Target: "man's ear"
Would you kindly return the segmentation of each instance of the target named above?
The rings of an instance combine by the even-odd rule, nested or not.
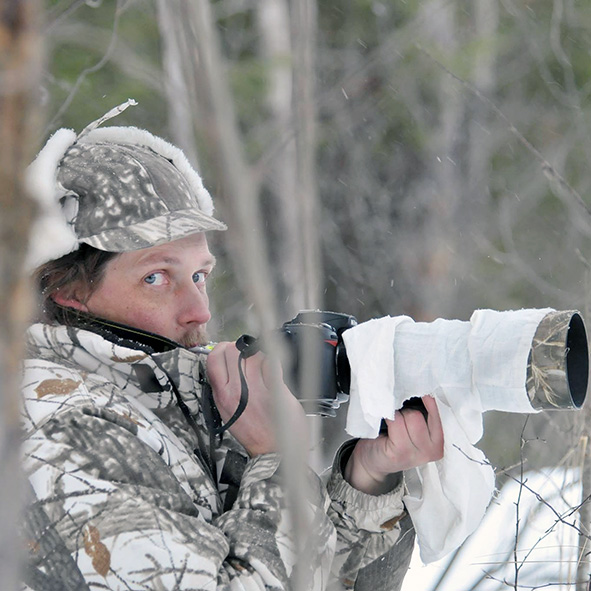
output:
[[[69,289],[64,289],[58,290],[50,296],[58,305],[84,312],[88,312],[88,308],[79,296],[79,291],[75,288],[71,288]]]

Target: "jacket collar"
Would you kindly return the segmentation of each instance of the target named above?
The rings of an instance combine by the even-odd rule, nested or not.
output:
[[[92,317],[86,314],[74,312],[69,319],[69,324],[52,325],[37,323],[29,327],[27,339],[27,359],[42,359],[86,372],[101,375],[134,397],[139,399],[149,408],[163,408],[172,405],[171,387],[175,388],[192,412],[198,412],[198,400],[201,395],[201,383],[205,378],[203,356],[172,341],[156,335],[119,324]]]
[[[120,323],[104,319],[70,308],[63,307],[63,312],[68,326],[90,331],[99,335],[109,342],[126,347],[143,351],[149,354],[168,352],[183,346],[167,338],[151,332],[139,329]]]

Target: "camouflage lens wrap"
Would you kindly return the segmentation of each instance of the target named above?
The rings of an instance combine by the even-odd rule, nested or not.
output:
[[[533,407],[538,410],[547,409],[579,409],[585,400],[588,385],[589,361],[587,338],[584,323],[579,313],[571,310],[551,312],[542,319],[534,336],[528,360],[526,385],[528,396]]]

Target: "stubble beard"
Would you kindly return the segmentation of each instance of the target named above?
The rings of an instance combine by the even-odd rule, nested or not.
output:
[[[208,344],[210,341],[206,326],[202,325],[192,330],[181,337],[179,343],[183,346],[189,348],[197,346],[202,346]]]

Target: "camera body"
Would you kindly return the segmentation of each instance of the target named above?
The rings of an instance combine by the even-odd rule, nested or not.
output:
[[[284,338],[288,358],[284,366],[284,378],[287,385],[300,402],[308,414],[317,414],[324,416],[334,417],[340,404],[348,400],[350,385],[350,367],[342,337],[344,331],[359,324],[355,317],[340,313],[313,310],[300,312],[295,318],[283,324],[279,331]],[[313,350],[317,380],[312,382],[320,396],[305,397],[306,374],[309,370],[305,362],[306,354]]]

